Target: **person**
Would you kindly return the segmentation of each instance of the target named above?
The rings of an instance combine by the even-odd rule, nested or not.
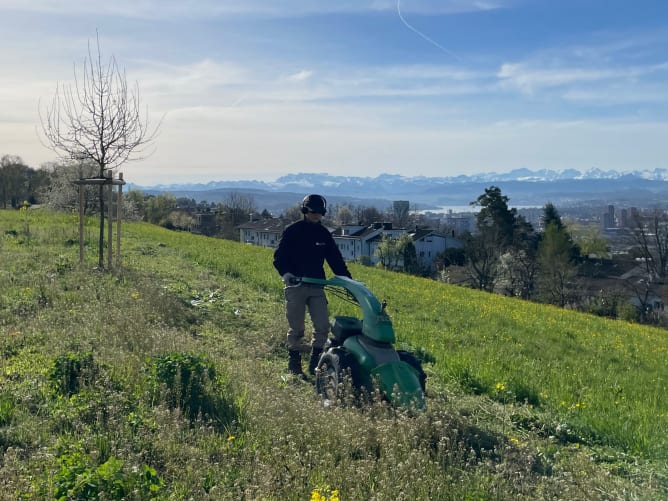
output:
[[[324,264],[325,259],[334,274],[352,278],[344,260],[330,232],[321,222],[322,218],[326,213],[326,199],[317,193],[305,196],[301,204],[302,219],[286,227],[274,253],[273,264],[283,280],[286,303],[286,316],[289,328],[287,334],[288,356],[288,372],[303,377],[301,356],[305,327],[305,317],[307,308],[314,328],[308,368],[310,374],[314,374],[330,329],[328,305],[323,286],[311,284],[294,284],[292,280],[298,277],[325,278]]]

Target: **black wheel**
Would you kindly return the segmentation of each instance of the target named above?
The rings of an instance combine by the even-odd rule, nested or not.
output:
[[[321,356],[316,373],[316,390],[322,397],[326,405],[336,402],[345,386],[346,378],[354,385],[353,375],[355,361],[349,353],[340,348],[332,348]]]
[[[419,376],[419,380],[422,391],[425,392],[426,388],[426,374],[423,369],[421,361],[412,353],[404,350],[397,350],[400,360],[408,364],[418,372]]]

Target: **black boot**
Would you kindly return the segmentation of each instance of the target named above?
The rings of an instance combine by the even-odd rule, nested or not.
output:
[[[311,375],[314,375],[323,350],[322,348],[313,348],[311,352],[309,363],[308,370]]]
[[[294,375],[304,376],[301,364],[301,353],[297,350],[289,350],[288,372]]]

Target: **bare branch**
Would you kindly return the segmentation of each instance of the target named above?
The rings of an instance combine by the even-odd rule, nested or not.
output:
[[[91,162],[98,166],[98,175],[103,176],[105,170],[115,169],[127,161],[140,159],[148,146],[154,141],[159,127],[149,128],[148,112],[141,113],[138,84],[128,87],[126,74],[118,66],[113,55],[105,65],[103,61],[98,37],[94,48],[89,41],[87,57],[80,72],[74,69],[74,80],[72,84],[58,84],[51,105],[43,111],[40,106],[40,119],[45,145],[57,153],[61,159]]]

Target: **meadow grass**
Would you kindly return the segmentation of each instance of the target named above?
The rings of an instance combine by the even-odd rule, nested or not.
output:
[[[52,498],[75,499],[389,499],[656,499],[668,497],[666,331],[604,319],[352,264],[351,272],[387,304],[400,345],[421,354],[428,376],[428,410],[418,415],[388,408],[381,399],[362,407],[350,404],[324,408],[310,384],[293,381],[286,373],[282,288],[267,249],[167,230],[140,222],[123,224],[122,270],[112,273],[97,271],[97,220],[87,220],[85,265],[78,265],[78,221],[76,216],[38,211],[0,211],[0,478],[2,499]],[[332,296],[329,309],[335,314],[358,314],[353,307]],[[206,411],[194,417],[185,402],[201,403],[206,396]],[[155,376],[171,363],[176,368],[166,380]],[[215,368],[194,382],[196,367]]]

